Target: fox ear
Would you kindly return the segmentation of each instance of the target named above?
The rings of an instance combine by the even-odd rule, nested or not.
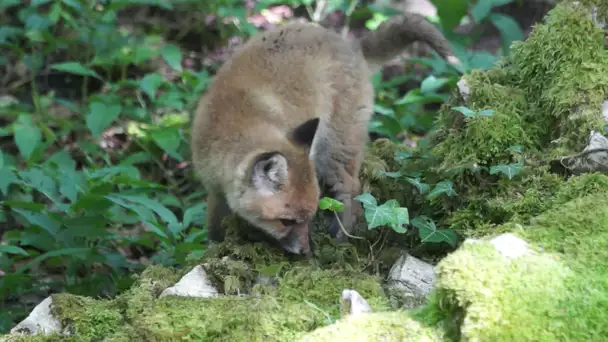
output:
[[[315,118],[306,121],[298,126],[290,133],[290,137],[295,143],[299,145],[303,145],[307,147],[311,147],[312,143],[318,127],[319,123],[319,118]]]
[[[286,158],[280,152],[267,152],[261,154],[256,157],[253,163],[252,181],[254,186],[259,190],[264,192],[273,193],[284,183],[288,177],[288,167]]]

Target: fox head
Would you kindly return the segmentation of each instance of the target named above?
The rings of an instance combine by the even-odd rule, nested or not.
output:
[[[242,162],[242,176],[235,179],[236,197],[228,200],[236,213],[253,225],[264,231],[268,235],[278,241],[286,251],[296,254],[308,254],[311,250],[309,238],[309,225],[317,210],[320,192],[314,164],[309,155],[310,148],[319,123],[319,118],[309,120],[292,130],[288,135],[289,146],[281,146],[261,152],[255,152]]]

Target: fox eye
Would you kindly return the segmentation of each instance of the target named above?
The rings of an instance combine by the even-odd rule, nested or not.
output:
[[[285,226],[291,226],[296,224],[297,222],[295,220],[287,219],[280,219],[280,220],[284,227]]]

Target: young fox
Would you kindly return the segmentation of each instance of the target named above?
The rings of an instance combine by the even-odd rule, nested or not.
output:
[[[361,206],[352,198],[360,192],[359,172],[368,135],[368,123],[373,113],[374,91],[370,80],[371,72],[396,56],[408,45],[417,40],[425,42],[449,62],[457,62],[446,40],[438,30],[419,15],[408,14],[391,19],[358,41],[348,41],[336,33],[313,24],[294,23],[266,31],[250,39],[218,71],[212,84],[198,104],[192,130],[192,152],[194,168],[208,192],[208,222],[209,238],[214,241],[223,241],[222,218],[234,212],[278,241],[286,251],[296,254],[310,253],[309,225],[316,212],[321,192],[321,185],[329,190],[329,195],[343,203],[344,211],[338,216],[346,232],[351,230]],[[328,230],[336,237],[343,237],[335,217]]]

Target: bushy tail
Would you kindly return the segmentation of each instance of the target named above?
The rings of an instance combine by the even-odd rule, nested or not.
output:
[[[413,13],[403,13],[405,14],[396,16],[383,23],[374,31],[368,32],[360,41],[360,45],[364,56],[372,69],[376,69],[400,54],[407,46],[416,41],[421,41],[426,43],[442,57],[452,64],[460,64],[460,62],[453,52],[448,41],[441,32],[421,15]]]

